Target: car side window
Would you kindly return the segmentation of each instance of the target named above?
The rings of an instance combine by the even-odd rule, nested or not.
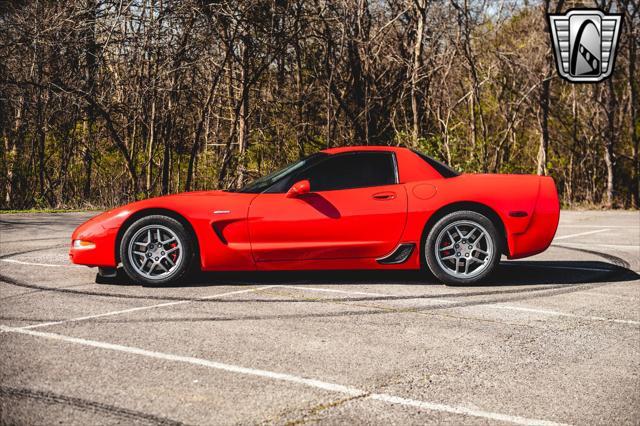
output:
[[[316,192],[388,185],[397,184],[395,158],[391,152],[365,152],[363,153],[341,154],[333,156],[301,172],[295,177],[294,181],[309,180],[311,191]]]

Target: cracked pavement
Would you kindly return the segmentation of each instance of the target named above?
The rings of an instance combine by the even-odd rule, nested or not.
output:
[[[428,274],[390,271],[202,274],[181,286],[158,288],[136,286],[120,278],[109,284],[95,284],[95,269],[69,265],[67,255],[71,230],[95,213],[35,214],[5,214],[0,221],[0,424],[433,424],[471,424],[504,423],[527,424],[636,424],[640,423],[640,213],[627,211],[563,211],[557,237],[549,251],[528,259],[509,261],[504,258],[496,274],[482,286],[445,287]]]

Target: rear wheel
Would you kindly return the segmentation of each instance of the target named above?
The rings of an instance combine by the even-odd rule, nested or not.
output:
[[[492,221],[482,214],[472,211],[457,211],[449,214],[440,219],[429,232],[424,245],[424,254],[426,263],[431,272],[439,279],[447,284],[456,285],[463,285],[476,283],[490,274],[499,262],[502,251],[502,240]]]
[[[132,280],[145,284],[161,285],[175,282],[186,276],[191,266],[194,252],[192,239],[182,224],[173,218],[161,215],[152,215],[140,219],[132,224],[124,233],[120,247],[120,256],[125,272]]]

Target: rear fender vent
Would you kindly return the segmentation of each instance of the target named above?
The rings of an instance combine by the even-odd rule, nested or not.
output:
[[[412,253],[415,247],[415,243],[400,243],[394,251],[387,255],[381,258],[376,259],[378,263],[383,264],[399,264],[403,263],[408,260]]]

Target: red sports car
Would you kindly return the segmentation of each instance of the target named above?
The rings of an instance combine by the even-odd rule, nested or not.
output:
[[[439,279],[450,284],[470,284],[483,279],[494,270],[503,253],[510,259],[534,255],[546,249],[554,238],[559,218],[559,202],[553,178],[525,175],[459,174],[447,166],[421,153],[404,148],[367,146],[326,149],[255,181],[237,191],[199,191],[161,197],[135,202],[101,214],[78,227],[73,234],[70,256],[73,263],[99,267],[99,274],[112,277],[120,263],[131,280],[155,285],[178,281],[195,267],[208,271],[366,269],[428,269]]]

